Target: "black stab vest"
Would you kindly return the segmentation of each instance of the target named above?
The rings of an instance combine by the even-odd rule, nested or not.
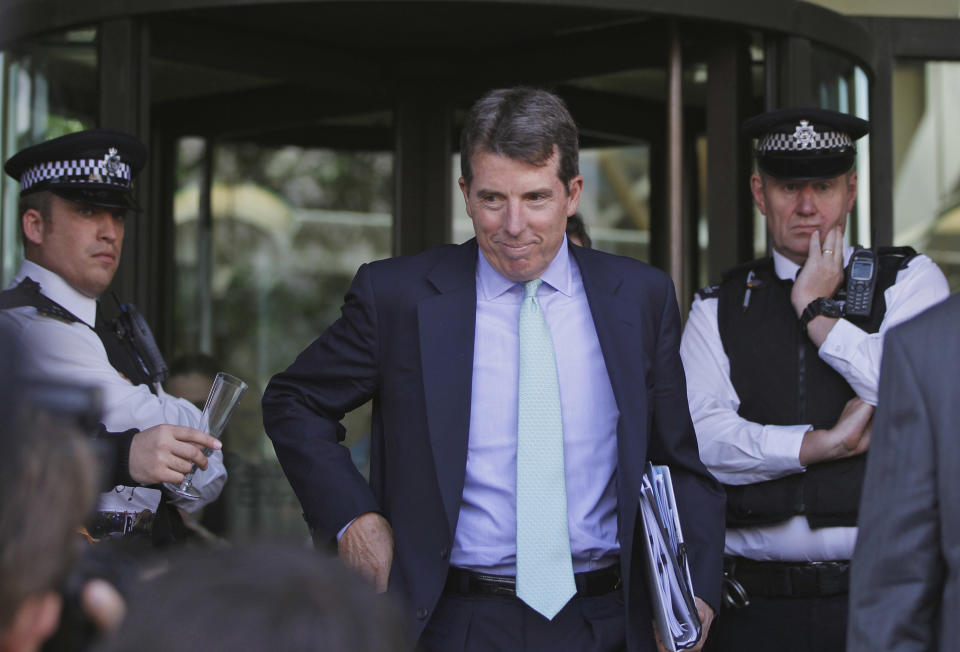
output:
[[[125,342],[117,335],[112,322],[105,319],[98,301],[94,331],[103,344],[110,364],[134,384],[145,384],[154,392],[156,392],[141,364],[129,344]],[[13,288],[0,292],[0,310],[11,309],[24,306],[35,307],[41,314],[71,323],[83,321],[66,309],[41,293],[40,285],[28,277]]]
[[[830,428],[836,423],[847,401],[855,396],[855,392],[840,374],[819,358],[817,349],[803,331],[790,300],[792,282],[777,278],[772,257],[741,265],[726,273],[718,291],[718,325],[723,346],[730,363],[730,378],[741,402],[738,414],[749,421],[771,425],[812,424],[815,429]],[[727,526],[732,528],[774,524],[800,514],[806,515],[811,528],[855,525],[865,469],[865,454],[853,457],[810,465],[806,471],[774,480],[745,485],[727,485]],[[886,311],[884,293],[896,280],[896,275],[917,253],[910,248],[878,248],[878,275],[871,314],[865,318],[846,318],[868,333],[877,333]],[[746,310],[744,304],[747,276],[752,270],[755,279]]]

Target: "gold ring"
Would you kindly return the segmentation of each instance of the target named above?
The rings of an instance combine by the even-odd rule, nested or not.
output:
[[[830,255],[834,253],[835,252],[831,249],[824,249],[822,253],[825,255]]]

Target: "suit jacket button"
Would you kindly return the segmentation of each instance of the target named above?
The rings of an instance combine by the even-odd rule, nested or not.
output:
[[[440,549],[440,557],[442,560],[446,560],[448,558],[449,552],[448,548],[444,547]]]
[[[419,607],[416,611],[416,615],[418,619],[424,619],[428,617],[429,611],[426,607]]]

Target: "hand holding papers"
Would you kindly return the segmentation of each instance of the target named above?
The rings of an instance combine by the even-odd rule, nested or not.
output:
[[[669,468],[650,464],[643,478],[640,500],[641,515],[647,563],[648,581],[655,619],[665,647],[673,652],[692,647],[697,644],[701,631],[701,624],[698,616],[683,536],[680,525]]]

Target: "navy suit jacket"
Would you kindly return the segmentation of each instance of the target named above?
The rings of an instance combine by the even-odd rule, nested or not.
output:
[[[415,633],[421,632],[441,595],[448,569],[464,481],[470,416],[476,305],[477,243],[438,247],[415,256],[389,259],[361,266],[345,299],[341,317],[302,353],[288,369],[272,378],[263,398],[264,425],[316,539],[330,540],[352,519],[368,511],[382,512],[393,528],[396,547],[389,588],[405,601]],[[679,313],[671,280],[664,273],[638,261],[570,245],[583,281],[619,411],[617,485],[621,558],[630,650],[653,649],[650,609],[641,557],[634,558],[638,500],[645,461],[670,464],[689,549],[695,592],[717,610],[719,603],[724,514],[722,490],[701,463],[687,404],[685,379],[678,351],[680,332]],[[339,419],[369,399],[374,401],[369,485],[351,462],[347,449],[338,444],[345,434]]]

